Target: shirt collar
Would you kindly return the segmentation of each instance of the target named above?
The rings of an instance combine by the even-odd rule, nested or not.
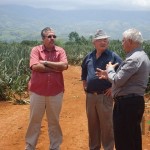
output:
[[[131,56],[134,52],[138,51],[142,51],[144,49],[141,47],[140,47],[133,49],[133,50],[126,54],[126,58]]]
[[[109,52],[107,48],[102,54],[107,54],[105,55],[109,54]],[[94,51],[95,55],[96,53],[96,48]]]
[[[47,51],[44,45],[42,45],[42,47],[41,51]],[[57,51],[57,47],[55,45],[53,51]],[[48,50],[48,52],[49,52],[49,51]]]

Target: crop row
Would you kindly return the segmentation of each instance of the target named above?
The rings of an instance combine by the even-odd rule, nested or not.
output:
[[[0,100],[15,99],[16,99],[16,95],[19,96],[18,99],[21,99],[22,94],[27,91],[27,84],[30,78],[29,59],[30,52],[33,46],[40,44],[42,43],[38,41],[23,41],[20,43],[13,42],[13,43],[0,42]],[[56,44],[64,48],[66,51],[69,63],[69,64],[74,65],[80,65],[85,55],[93,49],[93,47],[90,37],[88,40],[83,37],[81,39],[77,41],[72,39],[65,42],[58,40],[57,39]],[[121,41],[117,40],[111,40],[110,43],[109,48],[117,53],[124,59],[125,55],[122,49],[121,45]],[[143,47],[150,58],[150,43],[146,41],[143,45]],[[150,81],[148,87],[147,92],[150,91]]]

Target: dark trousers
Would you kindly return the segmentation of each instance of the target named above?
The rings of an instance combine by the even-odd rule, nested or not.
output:
[[[114,131],[115,144],[116,150],[142,150],[142,142],[141,129],[140,125],[144,111],[145,106],[144,103],[144,98],[141,96],[135,96],[137,97],[127,98],[122,98],[116,101],[114,105],[113,115]]]

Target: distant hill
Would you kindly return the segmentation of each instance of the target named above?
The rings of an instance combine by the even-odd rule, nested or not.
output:
[[[133,11],[101,10],[103,9],[97,10],[67,10],[65,11],[40,8],[35,8],[26,6],[8,5],[0,5],[0,41],[11,41],[34,40],[40,40],[40,32],[44,27],[49,26],[55,29],[57,34],[59,38],[67,38],[69,33],[73,31],[79,32],[77,33],[84,36],[88,37],[94,33],[98,29],[103,29],[110,35],[112,39],[120,39],[123,31],[129,28],[134,27],[140,29],[143,34],[144,38],[150,40],[150,11]]]

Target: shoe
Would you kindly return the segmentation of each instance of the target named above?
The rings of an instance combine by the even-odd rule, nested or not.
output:
[[[26,143],[26,145],[25,150],[35,150],[31,144]]]

